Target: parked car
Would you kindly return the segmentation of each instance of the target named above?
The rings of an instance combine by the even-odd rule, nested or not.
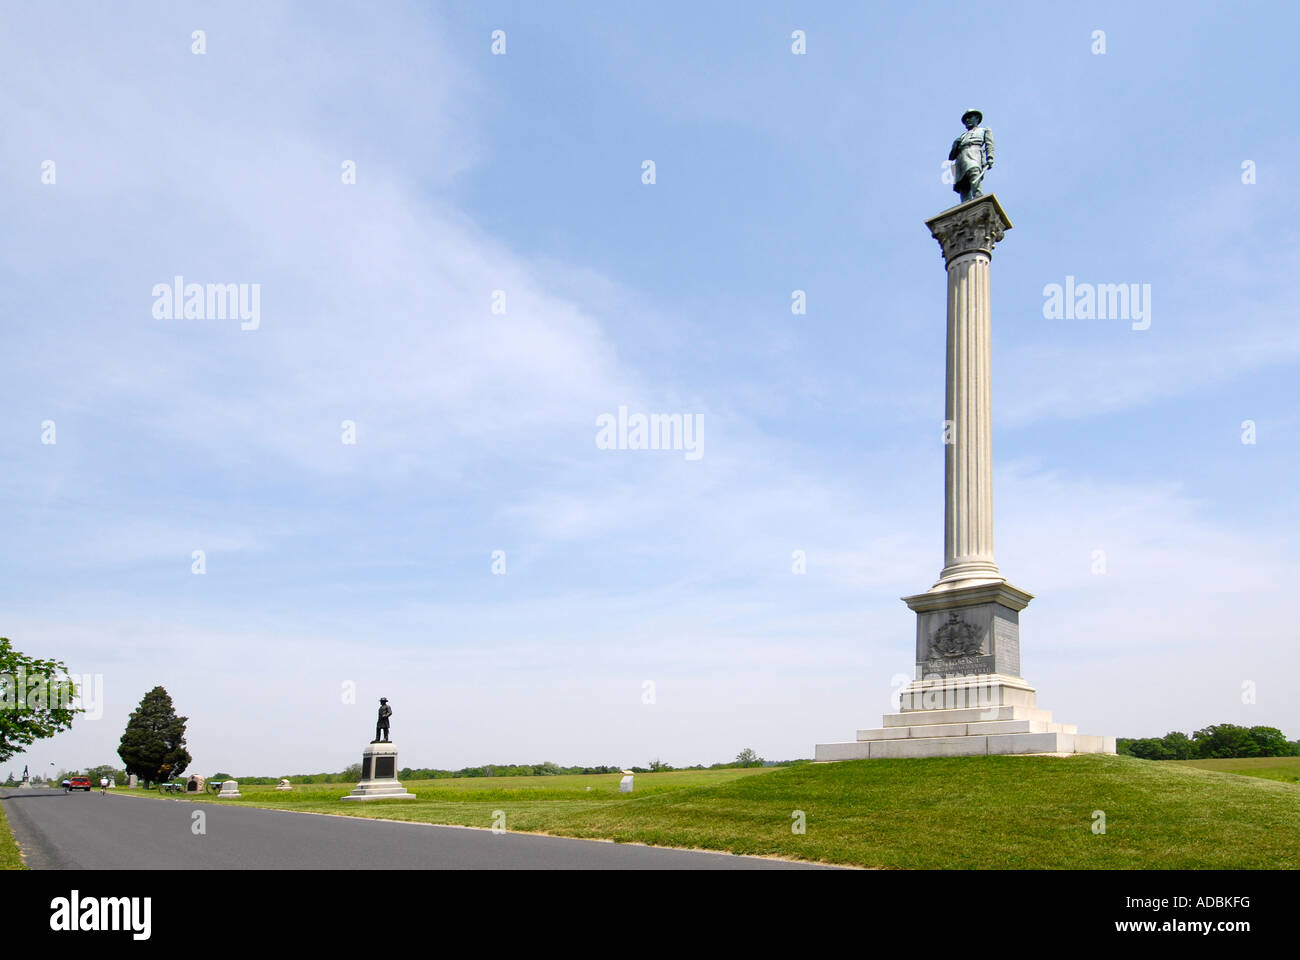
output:
[[[88,776],[75,776],[71,778],[69,785],[69,791],[82,790],[89,792],[92,788],[91,782]]]

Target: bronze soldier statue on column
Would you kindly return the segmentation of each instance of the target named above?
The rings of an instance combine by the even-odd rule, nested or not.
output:
[[[993,165],[994,155],[994,139],[990,129],[982,125],[983,118],[980,110],[970,109],[963,114],[962,121],[967,130],[953,142],[948,159],[954,162],[954,191],[958,192],[962,203],[983,195],[981,186],[984,175]]]

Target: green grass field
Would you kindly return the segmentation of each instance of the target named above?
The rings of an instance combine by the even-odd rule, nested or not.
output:
[[[1198,768],[1277,780],[1287,783],[1300,784],[1300,757],[1277,757],[1273,758],[1211,759],[1184,761],[1165,761]]]
[[[278,794],[271,786],[241,787],[244,799],[220,802],[396,820],[492,827],[495,810],[504,811],[507,830],[727,851],[881,868],[1295,868],[1300,865],[1300,787],[1259,776],[1248,777],[1171,762],[1149,762],[1126,757],[1084,756],[1071,758],[999,757],[856,761],[830,764],[637,775],[634,794],[617,793],[618,775],[455,779],[408,782],[418,800],[342,803],[346,785],[302,785]],[[1105,834],[1093,833],[1094,811],[1105,812]],[[806,817],[806,833],[792,832],[796,810]]]
[[[0,870],[25,869],[17,845],[8,825],[4,810],[4,805],[0,802]]]

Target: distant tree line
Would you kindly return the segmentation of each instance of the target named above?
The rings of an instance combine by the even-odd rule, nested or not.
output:
[[[98,785],[100,778],[105,778],[116,783],[122,784],[127,781],[127,773],[122,769],[109,764],[89,767],[85,770],[60,770],[53,778],[56,783],[74,776],[86,776],[90,778],[93,784]]]
[[[562,766],[550,761],[536,764],[492,764],[462,768],[457,770],[403,767],[396,775],[402,780],[537,776],[620,774],[624,768],[612,765],[580,766]],[[766,761],[759,757],[753,750],[746,748],[735,761],[708,765],[699,764],[685,767],[675,767],[657,758],[649,762],[649,767],[633,766],[628,769],[635,773],[665,772],[677,770],[712,770],[743,767],[768,766],[786,766],[809,762],[804,760]],[[355,783],[360,779],[361,768],[359,762],[339,773],[325,773],[285,775],[291,782],[301,784]],[[238,782],[245,785],[274,784],[281,778],[263,777],[238,777]],[[229,774],[219,773],[209,779],[231,779]]]
[[[1118,738],[1117,753],[1150,760],[1178,760],[1224,758],[1269,757],[1300,756],[1300,740],[1288,741],[1282,731],[1273,727],[1261,726],[1245,727],[1227,723],[1213,725],[1196,731],[1190,736],[1174,730],[1161,738]]]

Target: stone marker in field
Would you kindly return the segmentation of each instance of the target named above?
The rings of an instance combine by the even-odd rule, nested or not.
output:
[[[634,774],[630,771],[624,769],[622,778],[619,785],[619,793],[629,793],[633,792],[634,786]]]
[[[290,791],[292,788],[289,779],[281,779],[275,789],[278,791]]]
[[[999,754],[1115,753],[1115,738],[1079,735],[1074,725],[1053,722],[1050,713],[1037,707],[1035,690],[1021,675],[1020,614],[1033,595],[1008,583],[994,562],[991,422],[990,267],[992,250],[1012,225],[994,194],[968,199],[925,222],[940,246],[947,272],[947,361],[946,365],[944,565],[936,583],[926,592],[902,598],[916,615],[915,678],[901,692],[900,713],[885,715],[883,728],[857,731],[856,741],[816,745],[815,760]]]
[[[361,779],[351,793],[340,799],[351,801],[386,799],[414,799],[415,795],[406,791],[397,778],[397,750],[389,739],[390,719],[393,713],[386,698],[381,698],[375,740],[368,744],[363,751]]]
[[[217,796],[218,799],[234,799],[242,796],[239,790],[238,782],[234,780],[227,780],[222,782],[221,789]]]
[[[130,774],[128,778],[128,788],[133,789],[138,788],[138,776],[135,774]]]

